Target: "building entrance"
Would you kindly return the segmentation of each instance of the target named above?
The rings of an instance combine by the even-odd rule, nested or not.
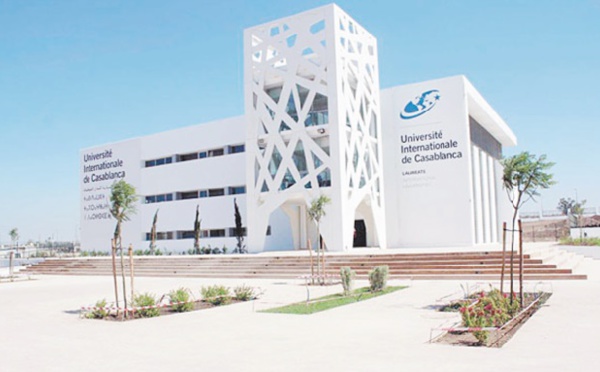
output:
[[[354,227],[354,234],[353,247],[366,247],[366,236],[367,238],[366,231],[366,226],[364,220],[355,220]]]

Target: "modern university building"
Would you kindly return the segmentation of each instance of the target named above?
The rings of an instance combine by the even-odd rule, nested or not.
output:
[[[81,150],[81,249],[108,250],[115,223],[108,210],[111,184],[121,178],[134,185],[141,198],[136,213],[124,227],[123,242],[141,250],[147,248],[154,215],[158,211],[158,247],[177,253],[192,248],[195,213],[199,205],[202,222],[202,246],[235,248],[234,231],[234,199],[238,202],[247,233],[246,242],[249,252],[304,249],[317,241],[316,227],[306,213],[312,200],[323,194],[332,199],[321,222],[321,236],[329,251],[347,251],[357,247],[401,248],[418,247],[468,247],[499,243],[502,222],[510,219],[511,207],[502,189],[500,162],[503,146],[514,146],[517,140],[510,129],[463,75],[380,90],[376,39],[336,5],[329,5],[244,30],[245,115]]]

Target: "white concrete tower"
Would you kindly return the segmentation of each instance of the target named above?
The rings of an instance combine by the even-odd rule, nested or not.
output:
[[[354,245],[386,247],[384,203],[378,66],[376,39],[337,6],[329,5],[247,29],[244,34],[244,60],[246,116],[248,121],[246,147],[247,155],[247,210],[248,246],[251,251],[262,251],[271,213],[280,208],[288,215],[292,229],[294,249],[307,247],[307,237],[315,247],[317,238],[314,226],[307,218],[306,210],[312,200],[322,194],[333,200],[326,208],[326,215],[321,222],[321,234],[329,251],[350,250]]]

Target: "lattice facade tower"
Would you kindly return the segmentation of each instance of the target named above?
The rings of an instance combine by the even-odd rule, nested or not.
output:
[[[246,144],[247,158],[247,244],[250,251],[262,251],[271,214],[280,207],[290,218],[294,249],[306,248],[309,238],[314,248],[317,241],[316,227],[308,218],[306,211],[312,200],[320,195],[327,195],[332,201],[326,208],[326,215],[321,221],[321,236],[329,251],[349,250],[355,243],[355,220],[363,221],[366,232],[365,246],[386,246],[381,138],[379,83],[376,39],[337,6],[329,5],[248,29],[244,32],[244,54],[246,115],[248,123]]]

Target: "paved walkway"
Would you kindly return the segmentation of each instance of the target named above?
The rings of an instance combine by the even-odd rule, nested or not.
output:
[[[307,292],[301,281],[287,280],[220,280],[188,278],[138,278],[135,289],[161,294],[181,286],[191,288],[197,295],[202,285],[218,283],[233,286],[243,283],[262,288],[265,294],[258,301],[197,312],[122,323],[79,319],[78,309],[104,297],[111,299],[112,282],[110,277],[41,276],[34,280],[0,284],[0,371],[163,371],[167,370],[262,371],[447,371],[600,371],[600,360],[597,353],[600,349],[600,261],[585,259],[578,268],[590,276],[588,281],[558,281],[546,284],[553,287],[554,294],[543,308],[501,349],[459,347],[428,343],[431,328],[459,319],[457,315],[435,312],[431,307],[447,296],[461,293],[461,284],[473,287],[475,282],[441,281],[395,281],[390,284],[409,284],[409,288],[378,298],[308,316],[257,313],[255,310],[306,299]],[[340,286],[309,289],[312,297],[340,291]]]

